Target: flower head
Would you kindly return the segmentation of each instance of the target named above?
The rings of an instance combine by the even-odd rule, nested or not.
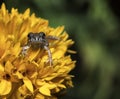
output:
[[[75,61],[72,61],[69,55],[66,55],[66,52],[69,51],[68,48],[70,46],[74,43],[71,39],[68,39],[68,34],[62,30],[64,30],[63,26],[55,28],[51,28],[48,24],[47,20],[41,18],[37,18],[34,13],[30,16],[30,9],[27,9],[23,14],[19,13],[17,9],[12,8],[10,14],[8,11],[5,6],[5,4],[2,4],[0,11],[0,63],[0,97],[4,98],[17,99],[23,99],[28,97],[30,99],[43,99],[45,98],[50,99],[54,99],[58,98],[54,95],[65,89],[68,87],[72,87],[72,80],[71,82],[72,75],[69,75],[69,72],[73,69],[75,65]],[[22,49],[23,46],[27,44],[27,36],[29,32],[35,33],[44,32],[46,36],[47,35],[55,36],[61,39],[59,40],[49,41],[49,48],[51,52],[52,58],[52,67],[48,62],[48,55],[47,51],[42,48],[41,48],[34,50],[31,48],[28,50],[26,55],[22,55],[21,53]]]

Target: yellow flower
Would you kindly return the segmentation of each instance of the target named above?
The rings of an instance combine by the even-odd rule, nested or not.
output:
[[[32,99],[55,99],[57,98],[56,94],[69,87],[73,87],[71,79],[73,76],[68,73],[73,69],[75,65],[75,61],[72,61],[70,56],[65,54],[67,53],[65,52],[75,52],[73,51],[68,50],[68,47],[72,45],[74,42],[70,39],[68,39],[68,34],[62,30],[64,30],[63,26],[55,28],[51,28],[48,24],[48,21],[44,19],[35,17],[35,14],[30,15],[30,9],[27,9],[23,14],[19,13],[17,9],[12,8],[10,13],[6,8],[4,3],[2,6],[0,10],[0,99],[23,99],[27,98]],[[43,32],[47,35],[55,36],[61,39],[57,40],[51,41],[49,41],[49,48],[51,52],[52,58],[52,66],[49,66],[51,65],[47,63],[48,56],[47,51],[42,48],[36,50],[32,50],[32,48],[29,49],[26,55],[21,55],[22,47],[27,44],[27,36],[29,32],[37,33],[42,32]]]

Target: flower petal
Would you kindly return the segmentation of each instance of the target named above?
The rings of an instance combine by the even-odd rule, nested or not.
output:
[[[4,66],[3,68],[2,64],[0,64],[0,72],[4,72]]]
[[[51,96],[50,90],[56,88],[56,85],[54,84],[49,84],[47,83],[45,84],[41,87],[39,89],[40,92],[45,95],[50,96]]]
[[[58,27],[49,33],[51,34],[49,35],[54,35],[58,36],[63,32],[64,28],[64,26],[60,26],[62,27]]]
[[[24,77],[23,80],[24,83],[29,90],[33,93],[33,86],[31,81],[26,77]]]
[[[13,66],[10,61],[7,61],[5,65],[5,70],[7,73],[11,73],[11,71],[13,68]]]
[[[5,4],[3,3],[1,7],[3,15],[6,15],[7,12]]]
[[[5,80],[1,80],[0,83],[0,95],[4,95],[9,94],[9,93],[11,90],[12,86],[11,82]]]
[[[20,52],[21,48],[20,50],[20,42],[19,42],[15,44],[11,51],[12,54],[16,56],[18,56]]]
[[[35,60],[35,58],[38,54],[40,50],[36,50],[38,51],[33,51],[29,54],[30,56],[29,55],[28,60],[32,61],[34,58]]]
[[[39,90],[42,94],[47,96],[51,96],[50,91],[47,87],[48,86],[43,85],[45,86],[40,87]]]

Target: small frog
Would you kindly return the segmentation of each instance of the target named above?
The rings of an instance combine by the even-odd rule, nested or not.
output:
[[[22,52],[21,53],[22,55],[26,55],[27,54],[27,50],[30,48],[45,48],[43,49],[47,50],[48,54],[48,59],[50,63],[50,67],[52,64],[52,56],[51,52],[49,48],[49,44],[48,40],[59,40],[59,38],[55,36],[51,36],[51,35],[46,36],[44,32],[35,33],[31,32],[29,33],[28,34],[28,40],[26,45],[22,47]]]

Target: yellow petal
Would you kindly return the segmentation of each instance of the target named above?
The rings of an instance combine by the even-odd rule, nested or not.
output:
[[[52,89],[56,88],[56,85],[54,84],[50,84],[46,83],[46,84],[39,88],[39,91],[43,94],[49,96],[51,96],[50,89]]]
[[[6,15],[7,12],[5,4],[3,3],[1,7],[3,14],[4,15]]]
[[[50,91],[47,87],[48,86],[43,86],[39,88],[39,90],[42,94],[47,96],[51,96]]]
[[[13,66],[10,61],[7,61],[5,65],[5,70],[7,73],[11,73],[11,71],[13,68]]]
[[[11,11],[11,18],[12,18],[16,15],[17,17],[18,13],[18,9],[12,8]]]
[[[39,50],[35,51],[32,51],[30,54],[29,58],[28,58],[31,62],[34,58],[35,60],[35,57],[38,55],[39,51]]]
[[[72,50],[67,50],[68,53],[76,54],[76,51]]]
[[[62,41],[66,41],[64,40],[68,39],[69,36],[68,35],[65,31],[62,35]]]
[[[41,94],[38,93],[35,97],[35,99],[45,99],[45,96]]]
[[[38,80],[37,78],[36,83],[38,86],[43,86],[45,83],[46,82],[39,79]]]
[[[18,56],[20,52],[21,48],[20,50],[20,42],[18,42],[18,44],[17,42],[13,48],[12,47],[11,54],[12,54],[16,56]]]
[[[65,88],[66,88],[66,86],[62,84],[58,84],[58,87]]]
[[[0,95],[5,95],[10,93],[12,86],[11,82],[5,80],[1,80],[0,83]]]
[[[33,92],[33,86],[31,81],[26,77],[24,77],[23,81],[27,88],[32,92]]]
[[[23,15],[26,20],[27,16],[28,18],[30,14],[30,9],[28,8],[24,13]]]
[[[57,76],[51,76],[43,78],[47,81],[49,81],[56,77]]]
[[[0,73],[2,71],[3,73],[4,70],[4,66],[3,68],[2,64],[0,64]]]
[[[25,84],[21,86],[20,86],[18,90],[22,95],[26,95],[28,91],[28,89]]]
[[[49,33],[51,34],[49,35],[52,35],[59,36],[62,32],[64,30],[64,26],[60,26],[62,27],[58,27]]]
[[[67,46],[65,45],[61,45],[63,46],[58,46],[60,47],[56,48],[56,50],[53,54],[52,52],[52,57],[55,58],[59,59],[59,58],[63,57],[67,49]]]
[[[49,84],[49,87],[47,88],[52,89],[56,88],[56,85],[54,84]]]

